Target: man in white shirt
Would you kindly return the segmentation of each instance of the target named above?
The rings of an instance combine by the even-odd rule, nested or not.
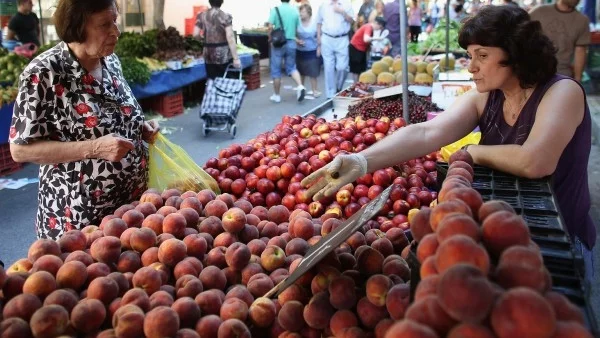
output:
[[[317,16],[317,41],[319,46],[318,51],[322,54],[324,65],[325,89],[325,93],[328,99],[334,97],[336,93],[342,90],[349,68],[349,32],[354,21],[354,13],[350,0],[326,0],[320,7]]]

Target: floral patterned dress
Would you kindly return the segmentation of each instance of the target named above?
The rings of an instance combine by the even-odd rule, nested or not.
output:
[[[142,140],[144,117],[141,109],[123,76],[119,59],[113,54],[102,59],[103,80],[99,80],[83,69],[66,44],[63,42],[34,59],[21,74],[19,91],[16,101],[10,131],[10,142],[23,145],[38,140],[53,140],[63,142],[72,142],[96,139],[109,134],[115,134],[133,141],[136,148],[128,152],[119,163],[100,159],[84,159],[79,161],[40,165],[38,199],[39,203],[36,220],[36,230],[38,238],[58,239],[64,232],[73,229],[80,229],[88,225],[98,225],[103,217],[113,212],[118,207],[139,197],[146,185],[146,171],[147,149]]]

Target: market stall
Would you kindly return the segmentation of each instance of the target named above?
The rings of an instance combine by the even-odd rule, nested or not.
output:
[[[241,34],[238,35],[241,43],[251,48],[257,49],[260,53],[260,58],[265,59],[269,58],[270,50],[270,45],[268,41],[268,34],[266,29],[243,29]]]

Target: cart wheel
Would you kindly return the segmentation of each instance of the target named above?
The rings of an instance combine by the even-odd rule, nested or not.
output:
[[[237,127],[234,123],[230,128],[230,132],[232,140],[234,138],[235,138],[237,131]]]
[[[207,124],[205,121],[202,126],[202,134],[205,138],[209,133],[209,130],[207,128]]]

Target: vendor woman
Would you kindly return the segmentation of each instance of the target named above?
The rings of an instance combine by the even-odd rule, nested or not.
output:
[[[462,138],[478,126],[483,134],[480,144],[467,146],[467,150],[477,164],[518,176],[533,179],[553,175],[553,186],[563,218],[573,241],[584,257],[587,280],[591,280],[593,272],[592,249],[595,245],[596,229],[589,215],[590,199],[587,168],[591,144],[591,120],[584,90],[579,83],[571,78],[556,74],[557,64],[553,43],[543,34],[539,21],[531,21],[526,11],[515,6],[486,6],[475,16],[465,22],[459,34],[459,45],[468,51],[471,61],[468,67],[477,88],[459,97],[451,107],[433,120],[403,128],[369,148],[357,154],[337,156],[332,162],[303,181],[303,186],[310,186],[308,193],[317,200],[335,193],[339,188],[365,174],[433,152]],[[332,177],[333,172],[340,174]]]

